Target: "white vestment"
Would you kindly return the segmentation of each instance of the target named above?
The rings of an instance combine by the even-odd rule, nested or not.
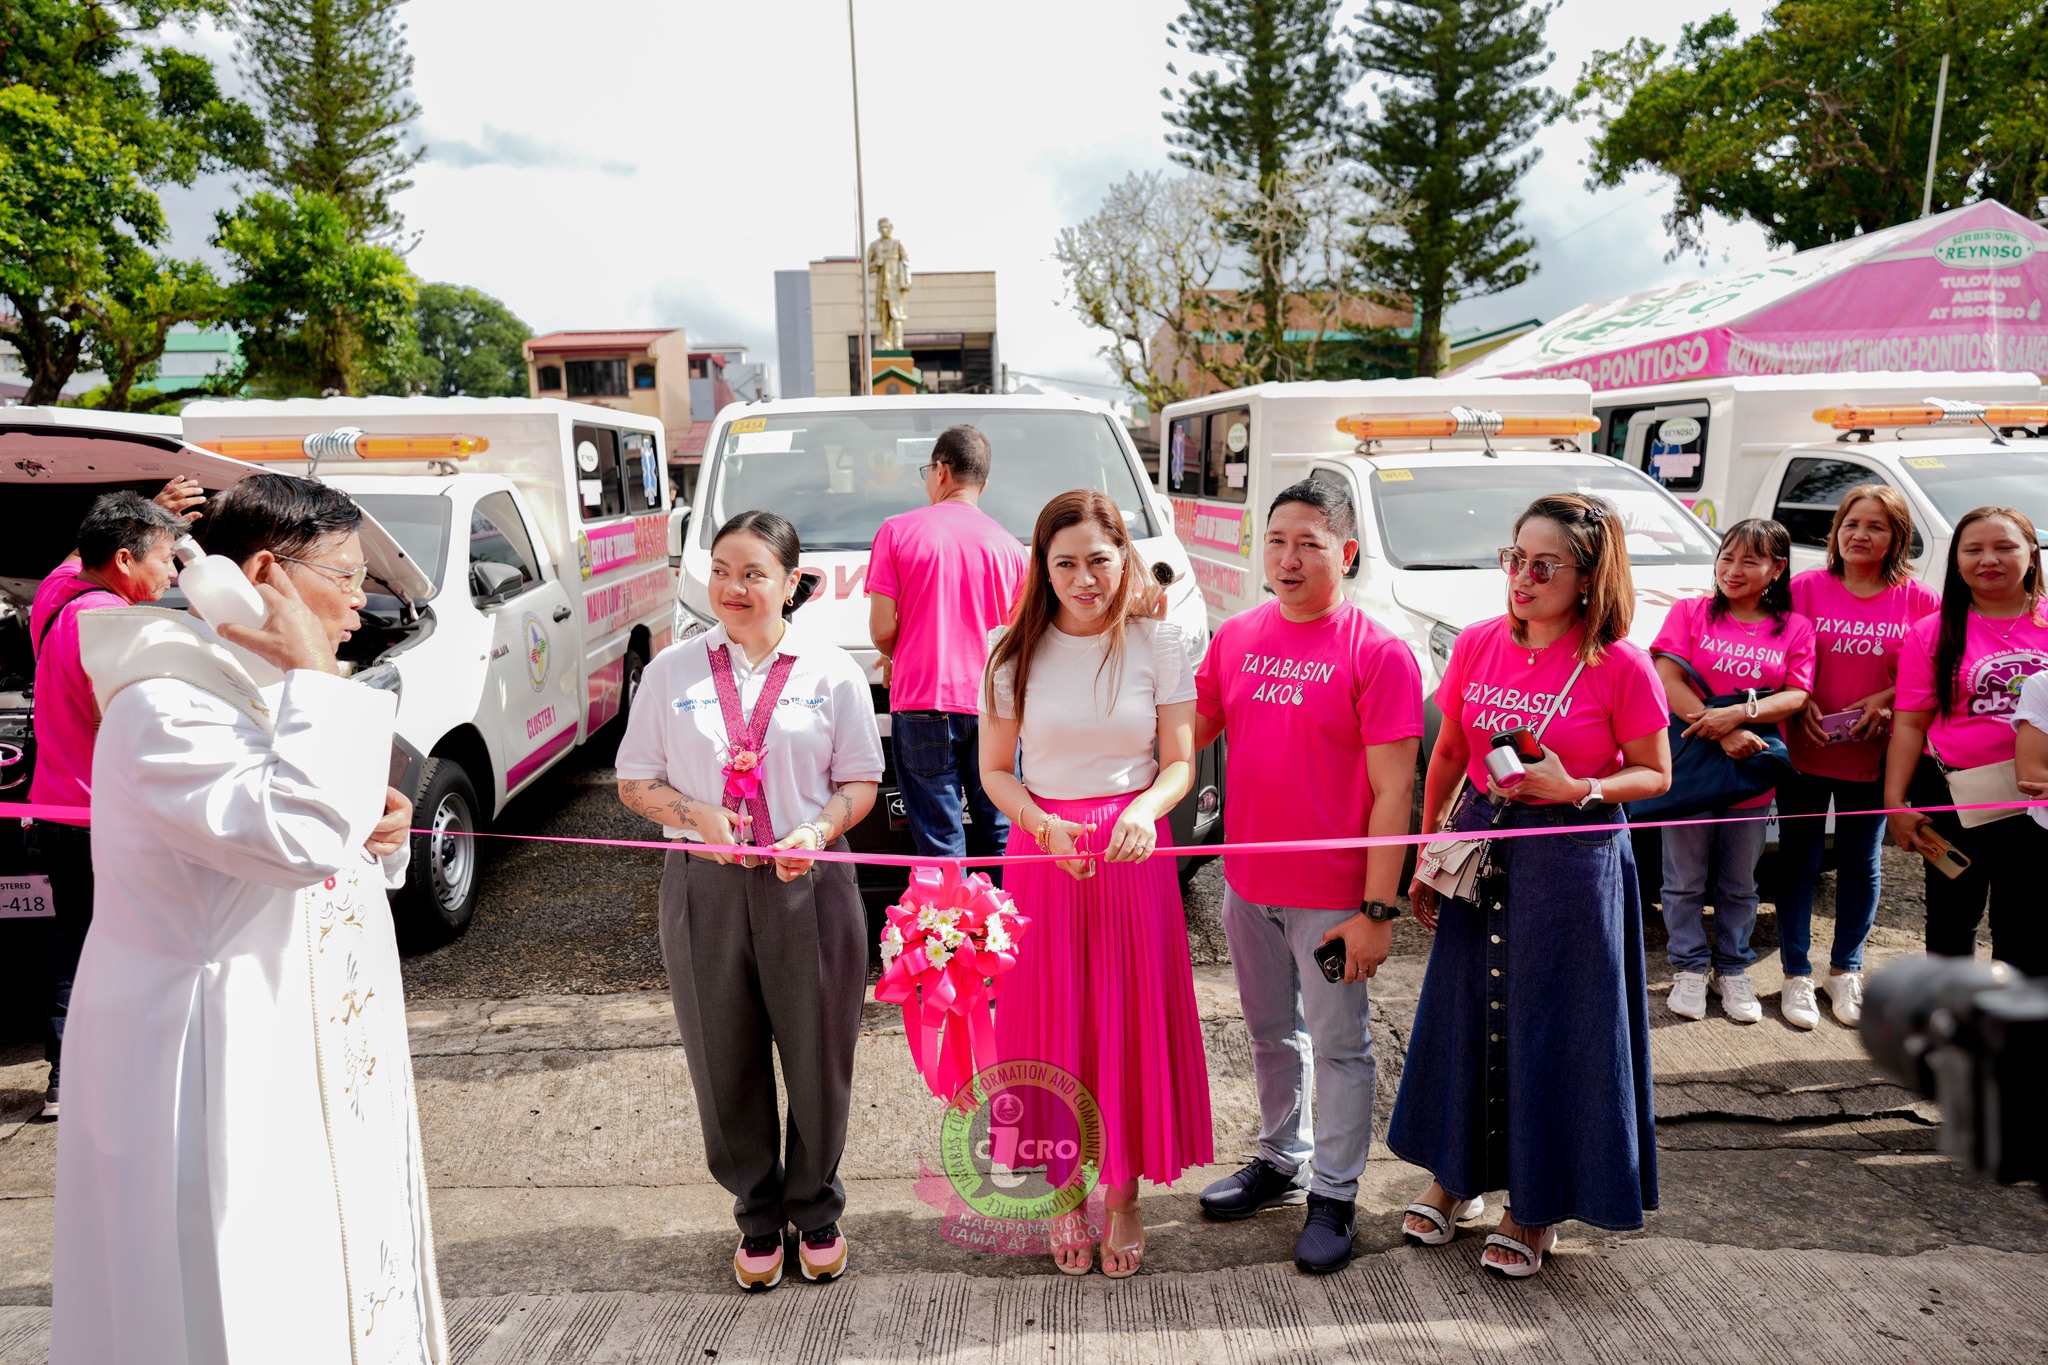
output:
[[[363,844],[382,814],[396,709],[392,695],[319,672],[266,670],[186,614],[137,607],[82,615],[80,648],[104,714],[94,750],[92,831],[97,897],[67,1022],[56,1210],[52,1365],[439,1365],[448,1358],[434,1261],[396,944],[385,889],[403,877],[405,853],[377,863]]]

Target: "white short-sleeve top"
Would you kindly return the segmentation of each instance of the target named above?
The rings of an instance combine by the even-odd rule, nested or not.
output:
[[[1157,715],[1159,706],[1194,700],[1196,689],[1183,630],[1170,623],[1147,619],[1128,622],[1120,676],[1107,662],[1108,635],[1073,636],[1054,628],[1046,631],[1032,659],[1020,738],[1023,781],[1033,794],[1058,801],[1131,794],[1148,788],[1157,777]],[[1015,717],[1014,665],[1006,664],[991,677],[996,716]],[[991,632],[991,650],[1003,632]]]
[[[793,654],[795,661],[770,720],[760,769],[775,833],[781,838],[820,812],[840,783],[880,781],[885,766],[871,692],[858,664],[845,651],[792,621],[775,650],[753,666],[720,626],[662,651],[647,667],[616,760],[617,777],[624,780],[660,779],[691,798],[722,805],[729,740],[711,671],[710,650],[727,646],[743,716],[750,718],[777,654]],[[700,840],[696,834],[664,826],[667,837]]]

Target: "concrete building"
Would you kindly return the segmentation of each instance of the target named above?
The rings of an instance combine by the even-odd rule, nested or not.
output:
[[[203,328],[181,323],[167,334],[156,378],[138,383],[137,392],[174,393],[196,388],[205,380],[235,367],[240,361],[239,340],[233,332],[218,328]],[[0,404],[17,404],[25,398],[30,384],[21,358],[12,343],[0,338]],[[106,374],[83,366],[63,386],[60,402],[73,403],[86,394],[107,384]],[[0,333],[5,331],[9,319],[0,316]]]
[[[563,331],[533,338],[524,344],[532,395],[593,403],[657,418],[665,425],[668,461],[679,498],[693,489],[709,425],[719,409],[737,398],[726,377],[729,365],[746,360],[747,347],[736,344],[690,346],[685,327],[632,330]]]
[[[784,397],[843,396],[859,392],[861,264],[853,257],[830,257],[810,262],[806,271],[776,271],[778,348]],[[996,285],[993,271],[913,271],[904,346],[911,352],[927,392],[994,392],[999,371]]]

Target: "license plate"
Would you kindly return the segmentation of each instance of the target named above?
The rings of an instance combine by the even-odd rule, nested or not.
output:
[[[53,900],[48,875],[33,874],[22,876],[0,876],[0,919],[54,918]]]

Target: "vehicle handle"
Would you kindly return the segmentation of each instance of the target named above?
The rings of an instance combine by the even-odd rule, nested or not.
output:
[[[557,608],[553,615],[553,620],[558,623],[568,620],[572,614],[571,609],[565,605]]]

